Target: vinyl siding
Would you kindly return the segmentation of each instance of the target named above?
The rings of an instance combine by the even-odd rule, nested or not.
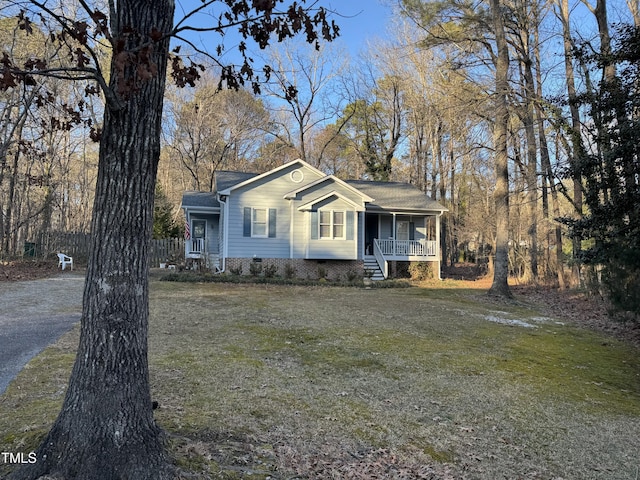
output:
[[[290,201],[283,198],[286,194],[306,183],[314,182],[320,176],[314,171],[295,163],[290,167],[231,191],[228,201],[229,209],[228,256],[234,258],[249,258],[253,257],[268,258],[289,258],[291,254],[290,243],[292,223]],[[244,208],[262,208],[275,210],[275,224],[276,234],[275,238],[257,238],[244,235]],[[303,173],[304,178],[302,182],[295,182],[290,173],[296,169]],[[300,219],[293,218],[293,228],[297,228],[296,222]]]
[[[337,197],[332,197],[314,206],[314,210],[309,212],[305,212],[308,218],[308,245],[306,258],[313,259],[337,259],[350,260],[357,259],[358,234],[360,230],[357,227],[357,222],[358,216],[353,206],[347,202]],[[344,225],[345,233],[345,239],[327,238],[317,238],[317,229],[316,234],[312,234],[312,230],[318,228],[317,222],[312,221],[314,214],[322,210],[331,211],[338,211],[351,212],[345,214]],[[348,231],[351,230],[351,238],[349,238]],[[350,217],[350,225],[348,217]]]

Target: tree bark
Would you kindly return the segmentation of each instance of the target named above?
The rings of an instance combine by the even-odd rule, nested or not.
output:
[[[493,281],[489,293],[495,295],[506,297],[513,297],[508,285],[509,267],[508,257],[509,223],[509,183],[507,141],[509,115],[507,102],[508,88],[509,55],[501,9],[500,0],[490,0],[491,12],[495,29],[497,54],[496,59],[496,69],[495,116],[494,134],[496,185],[493,196],[496,210],[496,246]]]
[[[558,0],[558,5],[560,8],[560,19],[563,26],[563,37],[565,70],[567,85],[567,90],[572,122],[571,136],[572,140],[572,149],[570,161],[572,165],[576,165],[577,160],[583,151],[580,129],[581,122],[580,115],[576,101],[577,95],[575,85],[575,77],[573,65],[573,56],[572,52],[573,48],[570,27],[570,17],[568,0]],[[578,218],[582,217],[583,200],[582,179],[580,175],[574,167],[573,184],[573,203],[576,210],[576,214]],[[573,238],[573,262],[571,283],[575,286],[579,285],[580,281],[580,268],[579,255],[581,248],[581,238],[576,235]]]
[[[640,27],[640,0],[626,0],[626,2],[630,12],[632,15],[634,26],[639,27]]]
[[[158,74],[140,77],[140,68],[118,65],[116,55],[112,61],[110,89],[120,94],[121,103],[106,105],[100,150],[98,175],[92,223],[90,251],[83,301],[80,342],[67,393],[60,413],[52,428],[37,451],[37,463],[25,465],[13,474],[12,479],[36,479],[45,475],[66,479],[103,479],[160,480],[172,476],[166,456],[162,431],[154,422],[150,392],[147,353],[148,309],[148,247],[152,232],[153,198],[160,147],[161,121],[169,42],[168,38],[157,40],[156,32],[168,33],[173,26],[174,0],[120,0],[111,20],[114,43],[124,42],[126,51],[136,54],[147,45],[148,65]]]
[[[538,184],[537,146],[534,124],[534,100],[535,88],[530,58],[528,56],[523,62],[523,67],[525,83],[524,89],[525,105],[524,124],[527,146],[526,189],[527,187],[527,215],[529,222],[529,227],[527,232],[529,240],[528,257],[525,267],[525,283],[537,282],[538,278]]]
[[[540,148],[540,158],[543,183],[543,216],[548,224],[546,252],[547,268],[550,272],[550,231],[553,225],[555,232],[556,262],[558,286],[561,290],[565,289],[561,224],[556,219],[560,217],[560,213],[557,189],[555,183],[555,177],[552,170],[550,157],[545,128],[545,121],[543,117],[543,108],[541,104],[543,99],[542,88],[542,75],[539,31],[540,25],[539,16],[540,12],[539,8],[534,8],[534,54],[536,78],[536,92],[537,102],[535,110]],[[550,216],[549,201],[549,191],[551,195],[553,217]]]

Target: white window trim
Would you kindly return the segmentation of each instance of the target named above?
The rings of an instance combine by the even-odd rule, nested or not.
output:
[[[269,230],[269,208],[265,207],[252,207],[251,212],[251,238],[268,238]],[[265,219],[264,225],[264,229],[265,233],[261,234],[254,233],[254,228],[257,222],[255,220],[255,212],[259,210],[264,211]],[[260,221],[259,224],[263,224]]]
[[[322,241],[341,240],[346,240],[346,231],[347,227],[346,214],[346,210],[336,210],[318,209],[318,239]],[[322,212],[330,212],[330,223],[321,223]],[[335,224],[334,220],[335,218],[335,213],[343,213],[343,223],[339,224]],[[322,232],[321,227],[323,225],[329,225],[330,236],[322,236],[321,233]],[[342,236],[335,236],[335,225],[342,225]]]

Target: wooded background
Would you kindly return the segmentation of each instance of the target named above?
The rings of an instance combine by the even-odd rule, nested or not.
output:
[[[384,38],[365,46],[357,59],[329,44],[318,50],[292,41],[254,53],[274,67],[269,81],[258,95],[246,90],[220,90],[214,65],[192,89],[168,88],[165,103],[164,139],[156,204],[157,238],[181,236],[183,221],[179,205],[184,190],[212,191],[215,170],[263,172],[298,157],[339,178],[408,181],[450,209],[443,219],[442,249],[444,265],[460,262],[488,263],[495,250],[497,226],[494,193],[497,178],[495,156],[497,46],[489,2],[402,0],[395,5],[396,13]],[[598,1],[511,1],[500,3],[508,49],[508,211],[509,269],[521,282],[549,282],[563,286],[580,283],[581,252],[593,245],[594,239],[584,229],[580,235],[571,225],[590,212],[584,198],[589,178],[577,165],[584,156],[605,161],[602,137],[605,124],[593,101],[605,92],[603,81],[620,77],[620,66],[614,61],[598,62],[592,54],[612,55],[616,50],[617,24],[640,25],[638,0]],[[102,118],[102,105],[81,82],[65,82],[43,76],[33,80],[33,85],[3,90],[0,96],[0,259],[53,253],[53,242],[42,240],[68,232],[88,233],[97,165],[97,145],[92,140]],[[0,19],[0,48],[25,62],[34,55],[54,57],[43,34],[26,35],[12,17]],[[637,187],[638,178],[632,173],[625,178]],[[83,115],[65,105],[79,105]],[[43,93],[57,101],[43,101]]]

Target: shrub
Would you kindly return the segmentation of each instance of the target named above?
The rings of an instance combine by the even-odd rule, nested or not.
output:
[[[318,266],[317,273],[319,279],[321,279],[326,278],[328,274],[327,269],[321,266]]]
[[[346,277],[348,282],[352,282],[356,281],[360,277],[358,273],[357,272],[353,270],[349,270],[346,274]]]
[[[242,275],[243,271],[243,269],[242,265],[237,266],[239,267],[229,268],[229,272],[233,275],[237,275],[238,276]]]
[[[261,263],[256,262],[252,262],[249,266],[249,273],[254,277],[258,276],[262,273],[263,269],[263,267]]]
[[[264,267],[263,272],[265,277],[268,278],[273,278],[277,274],[278,268],[276,265],[272,264]]]
[[[290,279],[294,278],[295,277],[297,272],[295,267],[292,264],[288,263],[285,265],[284,272],[285,278]]]
[[[434,278],[433,269],[431,263],[427,262],[411,262],[408,269],[411,279],[417,281],[421,281]]]

